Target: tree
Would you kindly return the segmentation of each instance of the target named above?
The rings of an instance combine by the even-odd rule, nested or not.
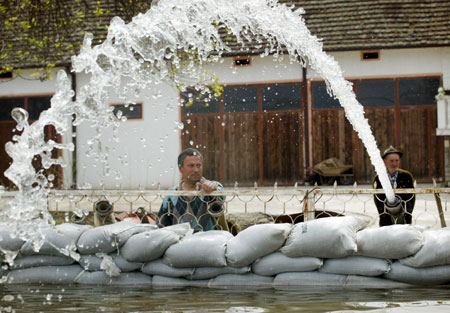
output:
[[[22,69],[29,68],[37,69],[33,76],[37,79],[45,80],[51,77],[51,69],[57,66],[69,66],[71,56],[78,53],[85,33],[89,32],[93,33],[96,40],[101,41],[106,34],[110,20],[116,15],[128,22],[138,13],[147,11],[151,5],[151,0],[65,0],[0,0],[0,55],[0,74],[14,71],[19,76]]]

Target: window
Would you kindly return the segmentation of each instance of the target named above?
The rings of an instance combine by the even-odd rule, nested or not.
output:
[[[420,105],[429,105],[435,103],[435,96],[440,85],[440,77],[432,77],[430,78],[407,78],[399,79],[399,103],[401,106]]]
[[[356,82],[357,90],[357,98],[360,103],[364,106],[370,107],[379,106],[394,106],[395,104],[394,79],[387,79],[385,80],[364,80]]]
[[[51,96],[36,96],[34,97],[28,97],[6,98],[0,98],[0,121],[13,121],[11,114],[12,109],[16,107],[21,107],[28,111],[30,121],[37,120],[41,112],[50,108],[50,104]]]
[[[237,67],[250,66],[251,64],[251,57],[235,57],[233,61],[234,66]]]
[[[312,84],[313,102],[313,108],[315,109],[332,108],[341,108],[341,106],[338,100],[333,97],[332,97],[327,93],[326,86],[325,82],[315,82]]]
[[[361,61],[379,60],[380,56],[380,55],[379,51],[362,51],[361,54]]]
[[[220,99],[211,95],[207,93],[202,95],[201,91],[196,90],[193,88],[187,88],[186,92],[182,92],[181,96],[182,110],[183,114],[214,113],[219,113],[220,109]]]
[[[47,97],[30,97],[28,100],[28,105],[29,119],[31,120],[35,120],[39,119],[39,116],[42,111],[47,110],[50,106],[51,97],[49,96],[45,96]]]
[[[263,111],[288,110],[293,110],[300,109],[301,94],[300,89],[300,84],[282,84],[266,85],[262,87],[262,107]]]
[[[3,79],[12,79],[14,77],[13,72],[2,72],[4,73],[0,73],[0,80]]]
[[[237,87],[224,87],[224,112],[258,112],[258,98],[257,94],[258,86],[241,86]]]
[[[117,117],[118,115],[120,110],[122,116],[126,117],[128,119],[141,119],[142,117],[142,103],[137,103],[135,104],[131,104],[126,107],[125,104],[113,104],[114,107],[113,112]]]
[[[3,121],[13,121],[13,119],[11,115],[11,112],[13,108],[18,107],[24,108],[24,98],[0,98],[0,120]]]

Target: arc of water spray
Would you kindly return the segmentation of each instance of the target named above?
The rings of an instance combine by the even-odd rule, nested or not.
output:
[[[74,72],[85,72],[91,75],[90,81],[78,91],[76,103],[70,101],[72,94],[67,75],[60,73],[58,77],[58,91],[52,99],[51,113],[44,113],[47,122],[30,125],[31,128],[43,127],[47,124],[57,125],[62,116],[75,115],[74,124],[78,124],[87,119],[93,120],[99,134],[103,128],[111,126],[117,128],[118,122],[112,114],[107,102],[109,89],[116,93],[128,103],[132,103],[139,91],[149,87],[151,83],[168,82],[182,90],[186,85],[183,79],[190,78],[190,84],[194,84],[203,91],[208,91],[204,86],[208,76],[202,65],[218,61],[223,53],[231,50],[221,39],[219,28],[223,27],[230,35],[234,35],[239,43],[245,46],[245,40],[268,41],[268,46],[264,55],[271,53],[276,57],[283,53],[283,46],[292,61],[300,59],[305,67],[306,62],[325,79],[330,93],[336,97],[344,108],[346,116],[363,142],[378,175],[389,202],[394,202],[395,197],[387,175],[386,170],[362,107],[357,101],[350,84],[344,78],[338,63],[323,51],[321,42],[309,32],[302,17],[304,11],[300,9],[294,10],[274,0],[161,0],[146,13],[138,15],[127,25],[117,16],[111,22],[106,40],[100,45],[92,47],[92,35],[86,35],[80,54],[72,59]],[[29,159],[18,154],[13,156],[13,163],[7,173],[16,179],[14,183],[25,186],[29,175],[21,175],[17,172],[31,164]],[[18,147],[27,147],[34,139],[33,132],[26,131],[7,149],[19,151]],[[94,140],[100,140],[98,134]],[[61,146],[57,148],[71,148]],[[39,147],[40,143],[34,143]]]

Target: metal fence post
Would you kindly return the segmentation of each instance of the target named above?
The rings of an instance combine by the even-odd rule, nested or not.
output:
[[[304,207],[304,221],[314,220],[315,218],[315,195],[313,191],[315,189],[307,191],[307,192],[305,196]]]

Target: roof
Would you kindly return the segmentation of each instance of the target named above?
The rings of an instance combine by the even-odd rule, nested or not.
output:
[[[304,8],[306,25],[312,33],[323,40],[324,49],[328,51],[373,49],[382,49],[424,47],[450,46],[450,0],[365,0],[361,1],[353,0],[305,0],[301,1],[291,1]]]
[[[292,0],[280,0],[279,2],[304,8],[305,12],[304,16],[305,22],[311,33],[322,40],[324,51],[340,51],[427,47],[450,46],[450,0]],[[97,40],[102,40],[106,33],[106,29],[97,27],[99,23],[108,24],[113,15],[122,15],[116,8],[113,0],[106,0],[99,2],[88,0],[83,3],[97,3],[105,8],[106,13],[99,17],[94,15],[91,10],[86,16],[87,23],[84,29],[65,38],[73,43],[81,41],[84,31],[92,31]],[[231,39],[228,43],[232,50],[228,55],[239,55],[258,54],[264,51],[264,47],[260,48],[251,47],[251,49],[243,51],[240,45]],[[73,52],[58,56],[54,55],[49,59],[57,65],[69,65]],[[27,67],[34,66],[33,61],[25,59],[20,62],[20,67]],[[78,53],[79,46],[75,45],[75,53]]]

